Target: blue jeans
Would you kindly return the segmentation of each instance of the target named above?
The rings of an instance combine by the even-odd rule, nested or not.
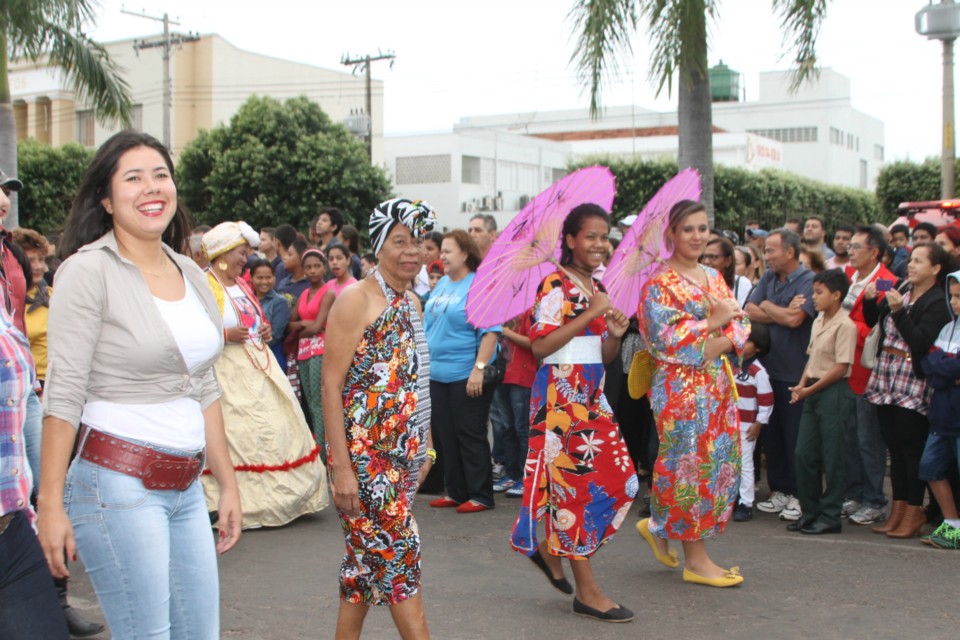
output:
[[[93,585],[114,639],[195,639],[214,640],[219,638],[219,585],[215,546],[201,482],[196,481],[186,490],[148,490],[138,478],[107,469],[77,457],[71,465],[67,478],[64,503],[73,526],[79,554]],[[161,450],[186,456],[190,453]]]
[[[57,598],[53,580],[36,535],[28,520],[26,510],[18,512],[6,530],[0,536],[0,639],[32,639],[67,640],[69,636],[63,612]]]
[[[496,444],[499,436],[501,447],[501,460],[506,468],[505,475],[513,480],[523,480],[524,469],[528,448],[529,420],[531,389],[517,385],[501,383],[495,390],[490,412],[490,419],[493,425],[494,437],[494,460],[497,460]]]
[[[927,439],[920,462],[919,473],[919,479],[926,482],[943,480],[947,479],[947,473],[953,463],[960,462],[960,437],[954,436],[945,436],[930,434]]]
[[[882,509],[886,503],[883,487],[886,465],[887,450],[880,429],[875,406],[863,398],[863,395],[856,395],[856,413],[851,418],[846,430],[846,485],[844,493],[844,500],[854,500],[866,507]]]

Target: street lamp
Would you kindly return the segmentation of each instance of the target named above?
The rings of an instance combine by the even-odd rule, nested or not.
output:
[[[930,4],[919,11],[915,17],[915,28],[917,33],[931,39],[941,40],[943,48],[943,135],[941,158],[941,199],[949,199],[955,197],[955,142],[954,119],[954,84],[953,80],[954,70],[954,41],[960,34],[960,5],[954,4],[953,0],[943,0],[939,5]]]

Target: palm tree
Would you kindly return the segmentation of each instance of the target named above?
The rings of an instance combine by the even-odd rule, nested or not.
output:
[[[712,225],[714,200],[711,97],[707,67],[707,23],[717,16],[718,0],[578,0],[571,13],[579,36],[577,49],[573,56],[582,86],[590,91],[590,114],[597,118],[601,108],[601,92],[604,82],[618,75],[620,57],[631,52],[630,44],[641,18],[647,23],[653,46],[650,75],[657,88],[657,96],[666,88],[671,91],[675,72],[679,75],[678,90],[679,168],[695,167],[701,174],[703,189],[702,198],[708,209]],[[816,38],[826,13],[827,0],[772,0],[773,9],[779,17],[785,41],[795,54],[794,90],[816,71]]]
[[[83,31],[84,25],[93,21],[96,0],[1,0],[0,5],[0,167],[8,174],[16,173],[17,143],[16,122],[12,104],[8,68],[11,60],[20,59],[36,61],[45,56],[48,64],[61,67],[72,81],[79,100],[90,101],[100,122],[118,121],[126,126],[131,122],[132,104],[127,83],[120,76],[120,70],[110,58],[103,46],[92,40]],[[12,197],[11,210],[3,223],[11,229],[19,224],[16,199]]]

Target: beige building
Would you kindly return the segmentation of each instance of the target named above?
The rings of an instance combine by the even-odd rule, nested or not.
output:
[[[361,73],[355,76],[347,70],[331,70],[241,50],[217,35],[211,34],[174,48],[170,66],[172,89],[171,124],[171,146],[175,155],[202,130],[229,122],[230,118],[251,95],[263,95],[281,99],[304,95],[317,102],[334,122],[362,122],[366,102],[365,81]],[[92,108],[78,98],[60,70],[41,64],[13,64],[10,75],[11,89],[19,139],[33,138],[52,145],[76,142],[89,147],[97,147],[120,128],[116,126],[103,127],[96,120]],[[123,70],[134,102],[134,127],[163,139],[163,65],[160,48],[134,50],[134,40],[123,40],[104,44],[111,56]],[[373,129],[372,151],[374,164],[383,164],[383,83],[374,79],[372,87]],[[148,39],[157,42],[161,36]]]

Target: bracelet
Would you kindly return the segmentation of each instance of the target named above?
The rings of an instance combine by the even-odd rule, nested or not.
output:
[[[427,457],[430,458],[431,462],[435,462],[437,458],[437,452],[436,450],[432,448],[427,448],[426,453]]]

